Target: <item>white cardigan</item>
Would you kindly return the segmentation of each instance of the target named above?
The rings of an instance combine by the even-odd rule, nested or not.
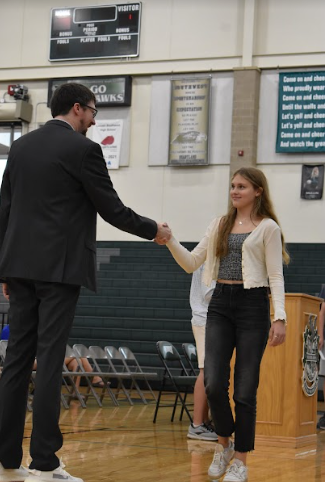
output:
[[[242,264],[243,284],[245,289],[260,287],[270,287],[274,310],[274,321],[281,319],[286,321],[282,252],[281,231],[276,222],[269,218],[264,218],[245,240],[242,249]],[[173,237],[167,244],[167,246],[177,263],[188,273],[192,273],[206,261],[203,276],[203,280],[206,285],[211,284],[212,280],[218,280],[218,275],[220,260],[215,256],[218,226],[221,218],[216,218],[210,224],[204,236],[197,246],[190,252],[184,247]]]

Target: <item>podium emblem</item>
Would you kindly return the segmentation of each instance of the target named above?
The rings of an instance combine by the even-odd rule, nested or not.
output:
[[[318,335],[316,322],[317,320],[317,315],[310,314],[305,330],[303,334],[303,356],[302,361],[303,367],[302,384],[302,388],[306,396],[313,396],[318,388],[318,357],[319,359],[318,349],[319,335]]]

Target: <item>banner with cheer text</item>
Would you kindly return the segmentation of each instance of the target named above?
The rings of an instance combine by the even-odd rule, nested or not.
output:
[[[279,73],[278,118],[276,152],[280,153],[284,152],[288,153],[293,152],[325,152],[325,71],[316,71],[312,72],[299,72]]]

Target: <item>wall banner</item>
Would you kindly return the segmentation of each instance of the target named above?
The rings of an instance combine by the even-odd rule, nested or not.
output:
[[[316,71],[312,72],[299,72],[279,73],[278,118],[276,152],[325,152],[325,71]]]
[[[210,78],[199,79],[188,79],[172,80],[171,97],[171,109],[168,164],[173,166],[200,165],[208,165],[208,140],[209,118]]]
[[[301,194],[301,199],[316,200],[322,199],[323,194],[324,172],[324,165],[303,165],[302,168]]]
[[[92,127],[91,136],[92,140],[97,143],[101,146],[106,165],[108,169],[119,169],[122,134],[123,124],[123,120],[118,119],[116,120],[97,120],[95,125]]]
[[[82,84],[89,88],[95,95],[96,99],[96,106],[99,107],[104,106],[108,107],[127,106],[131,106],[131,94],[132,80],[131,76],[122,76],[118,77],[112,76],[105,76],[103,77],[88,77],[57,79],[51,79],[48,84],[48,106],[49,108],[52,96],[57,87],[65,83],[73,82]]]

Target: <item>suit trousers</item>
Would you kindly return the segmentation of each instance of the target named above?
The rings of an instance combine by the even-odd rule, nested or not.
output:
[[[5,468],[18,468],[21,464],[23,454],[22,449],[29,382],[35,357],[37,357],[37,367],[33,405],[33,425],[30,444],[30,453],[32,460],[30,468],[45,471],[51,471],[58,467],[60,463],[55,453],[62,447],[63,439],[59,426],[60,403],[62,379],[62,369],[66,347],[81,286],[13,278],[7,280],[10,298],[10,335],[4,367],[0,382],[0,461]]]
[[[242,284],[226,284],[218,283],[211,299],[207,315],[205,365],[204,367],[206,392],[217,435],[228,438],[235,431],[235,450],[242,452],[247,452],[254,449],[256,417],[256,398],[259,381],[260,365],[267,341],[270,325],[269,302],[267,288],[260,288],[244,289]],[[234,350],[236,350],[236,358],[234,370],[234,388],[235,416],[234,420],[229,400],[230,363]]]

